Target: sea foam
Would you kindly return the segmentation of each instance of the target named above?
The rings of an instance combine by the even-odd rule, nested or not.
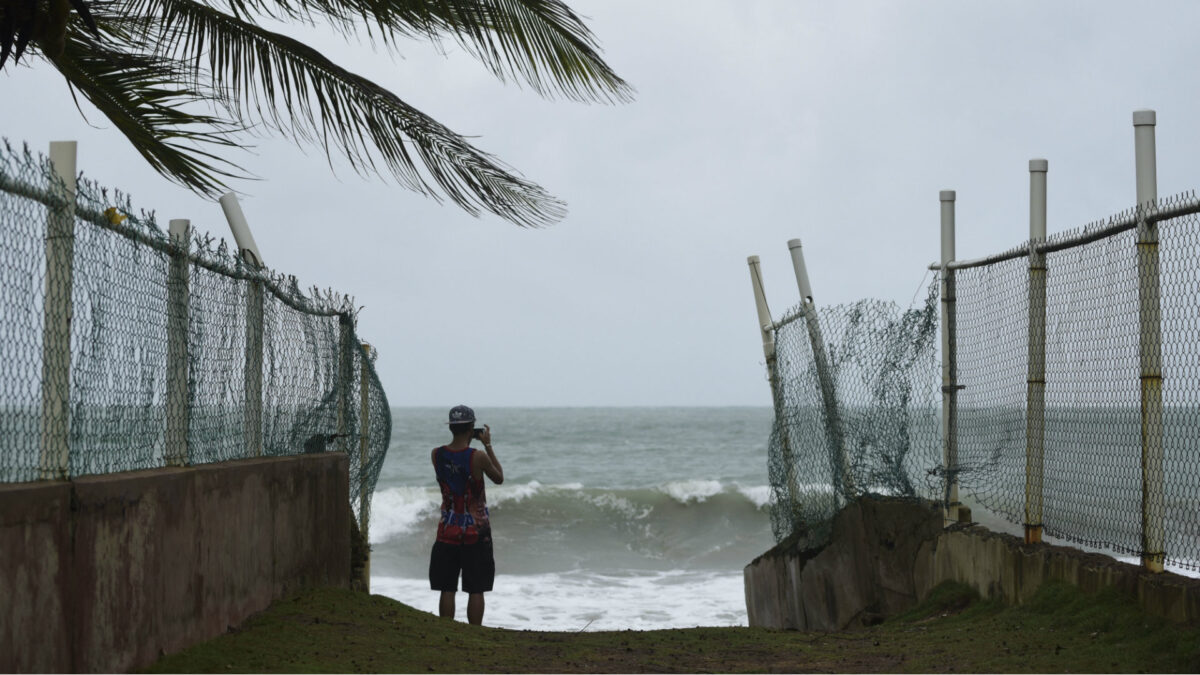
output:
[[[376,492],[372,499],[369,538],[372,544],[383,543],[399,535],[413,532],[419,523],[428,518],[440,508],[441,496],[440,491],[435,488],[427,488],[407,486],[399,486],[384,489]]]
[[[690,502],[702,502],[713,496],[722,492],[724,488],[720,482],[716,480],[691,479],[691,480],[671,482],[661,486],[658,489],[682,504]]]
[[[657,573],[613,574],[574,572],[497,576],[494,591],[488,594],[484,622],[488,626],[520,630],[565,631],[645,630],[702,626],[747,626],[742,572],[690,572],[677,570]],[[438,594],[429,590],[427,579],[376,576],[371,579],[372,591],[396,599],[417,609],[437,613]],[[466,596],[460,594],[457,620],[464,621]]]

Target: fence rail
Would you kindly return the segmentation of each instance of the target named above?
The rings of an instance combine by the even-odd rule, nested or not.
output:
[[[224,243],[195,235],[188,220],[173,220],[169,234],[161,231],[152,214],[135,211],[128,199],[75,175],[73,145],[52,144],[51,159],[13,150],[6,141],[0,151],[0,428],[0,482],[17,482],[350,448],[351,506],[365,533],[371,495],[389,443],[391,420],[385,394],[373,367],[374,351],[366,349],[356,334],[353,301],[332,291],[301,292],[294,277],[287,277],[233,254]]]
[[[822,537],[829,519],[846,500],[868,492],[936,499],[944,503],[948,523],[957,519],[960,497],[1023,527],[1028,543],[1047,535],[1140,558],[1146,570],[1200,569],[1200,271],[1200,202],[1193,193],[1159,201],[1156,188],[1153,111],[1134,112],[1137,199],[1135,207],[1098,224],[1052,236],[1046,236],[1046,159],[1030,161],[1030,236],[1020,247],[974,260],[957,260],[954,251],[954,191],[942,191],[942,257],[928,268],[939,272],[923,305],[907,310],[873,300],[817,310],[808,298],[777,322],[764,321],[773,350],[767,361],[776,409],[770,469],[776,506],[772,516],[777,538],[805,532],[811,541]],[[797,319],[815,315],[829,345],[820,349]],[[850,457],[845,479],[835,466]],[[932,333],[940,326],[941,349],[935,348]],[[821,349],[828,349],[830,365],[821,365]],[[940,350],[941,386],[936,375]]]

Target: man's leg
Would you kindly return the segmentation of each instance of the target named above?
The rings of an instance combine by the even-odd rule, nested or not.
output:
[[[453,619],[455,612],[455,597],[456,593],[452,591],[442,591],[440,596],[439,607],[439,616],[445,618]],[[470,612],[470,603],[468,606],[468,615]]]
[[[469,623],[475,625],[481,625],[485,608],[484,593],[470,593],[468,601],[467,614]]]

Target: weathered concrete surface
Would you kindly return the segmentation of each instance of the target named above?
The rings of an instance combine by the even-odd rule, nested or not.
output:
[[[70,484],[66,482],[0,485],[0,672],[53,672],[67,669],[61,657],[69,652],[69,630],[65,605],[69,559]]]
[[[68,483],[14,485],[0,490],[0,607],[15,609],[0,615],[0,648],[0,671],[123,671],[147,665],[160,657],[222,633],[295,589],[309,585],[349,586],[349,513],[347,457],[339,452],[87,477]],[[21,531],[40,548],[9,548]],[[5,490],[15,502],[47,505],[40,510],[9,508]],[[62,626],[62,631],[46,630],[47,624]]]
[[[976,525],[951,526],[934,541],[925,545],[917,561],[914,579],[918,596],[924,598],[932,587],[946,580],[959,581],[975,588],[983,597],[999,599],[1011,604],[1023,604],[1047,581],[1066,582],[1088,593],[1111,587],[1130,598],[1137,600],[1146,613],[1178,622],[1200,621],[1200,580],[1171,573],[1151,573],[1136,565],[1122,562],[1101,554],[1084,552],[1074,548],[1045,544],[1026,544],[1019,537],[996,533]]]
[[[884,617],[907,608],[916,602],[912,569],[922,544],[936,537],[941,527],[941,514],[933,505],[906,500],[868,497],[849,505],[835,518],[829,544],[818,548],[806,548],[803,542],[793,541],[783,542],[754,561],[744,569],[745,592],[750,625],[801,630],[832,631],[875,623]]]
[[[1200,580],[1169,573],[1153,574],[1106,556],[1048,544],[1025,544],[1022,539],[974,525],[955,525],[943,530],[941,511],[933,504],[868,496],[846,507],[834,520],[832,536],[826,546],[806,549],[802,543],[784,542],[748,565],[744,571],[746,599],[750,625],[789,629],[834,631],[865,625],[913,606],[939,584],[950,579],[972,586],[983,596],[1015,604],[1026,602],[1047,580],[1069,583],[1089,593],[1110,586],[1138,601],[1146,612],[1180,622],[1200,621]]]

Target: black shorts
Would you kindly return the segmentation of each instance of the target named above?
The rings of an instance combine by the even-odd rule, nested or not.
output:
[[[490,538],[467,545],[458,545],[435,541],[431,554],[429,573],[431,590],[453,592],[458,590],[458,578],[461,569],[463,582],[463,591],[469,593],[481,593],[491,591],[494,583],[495,567],[492,542]]]

